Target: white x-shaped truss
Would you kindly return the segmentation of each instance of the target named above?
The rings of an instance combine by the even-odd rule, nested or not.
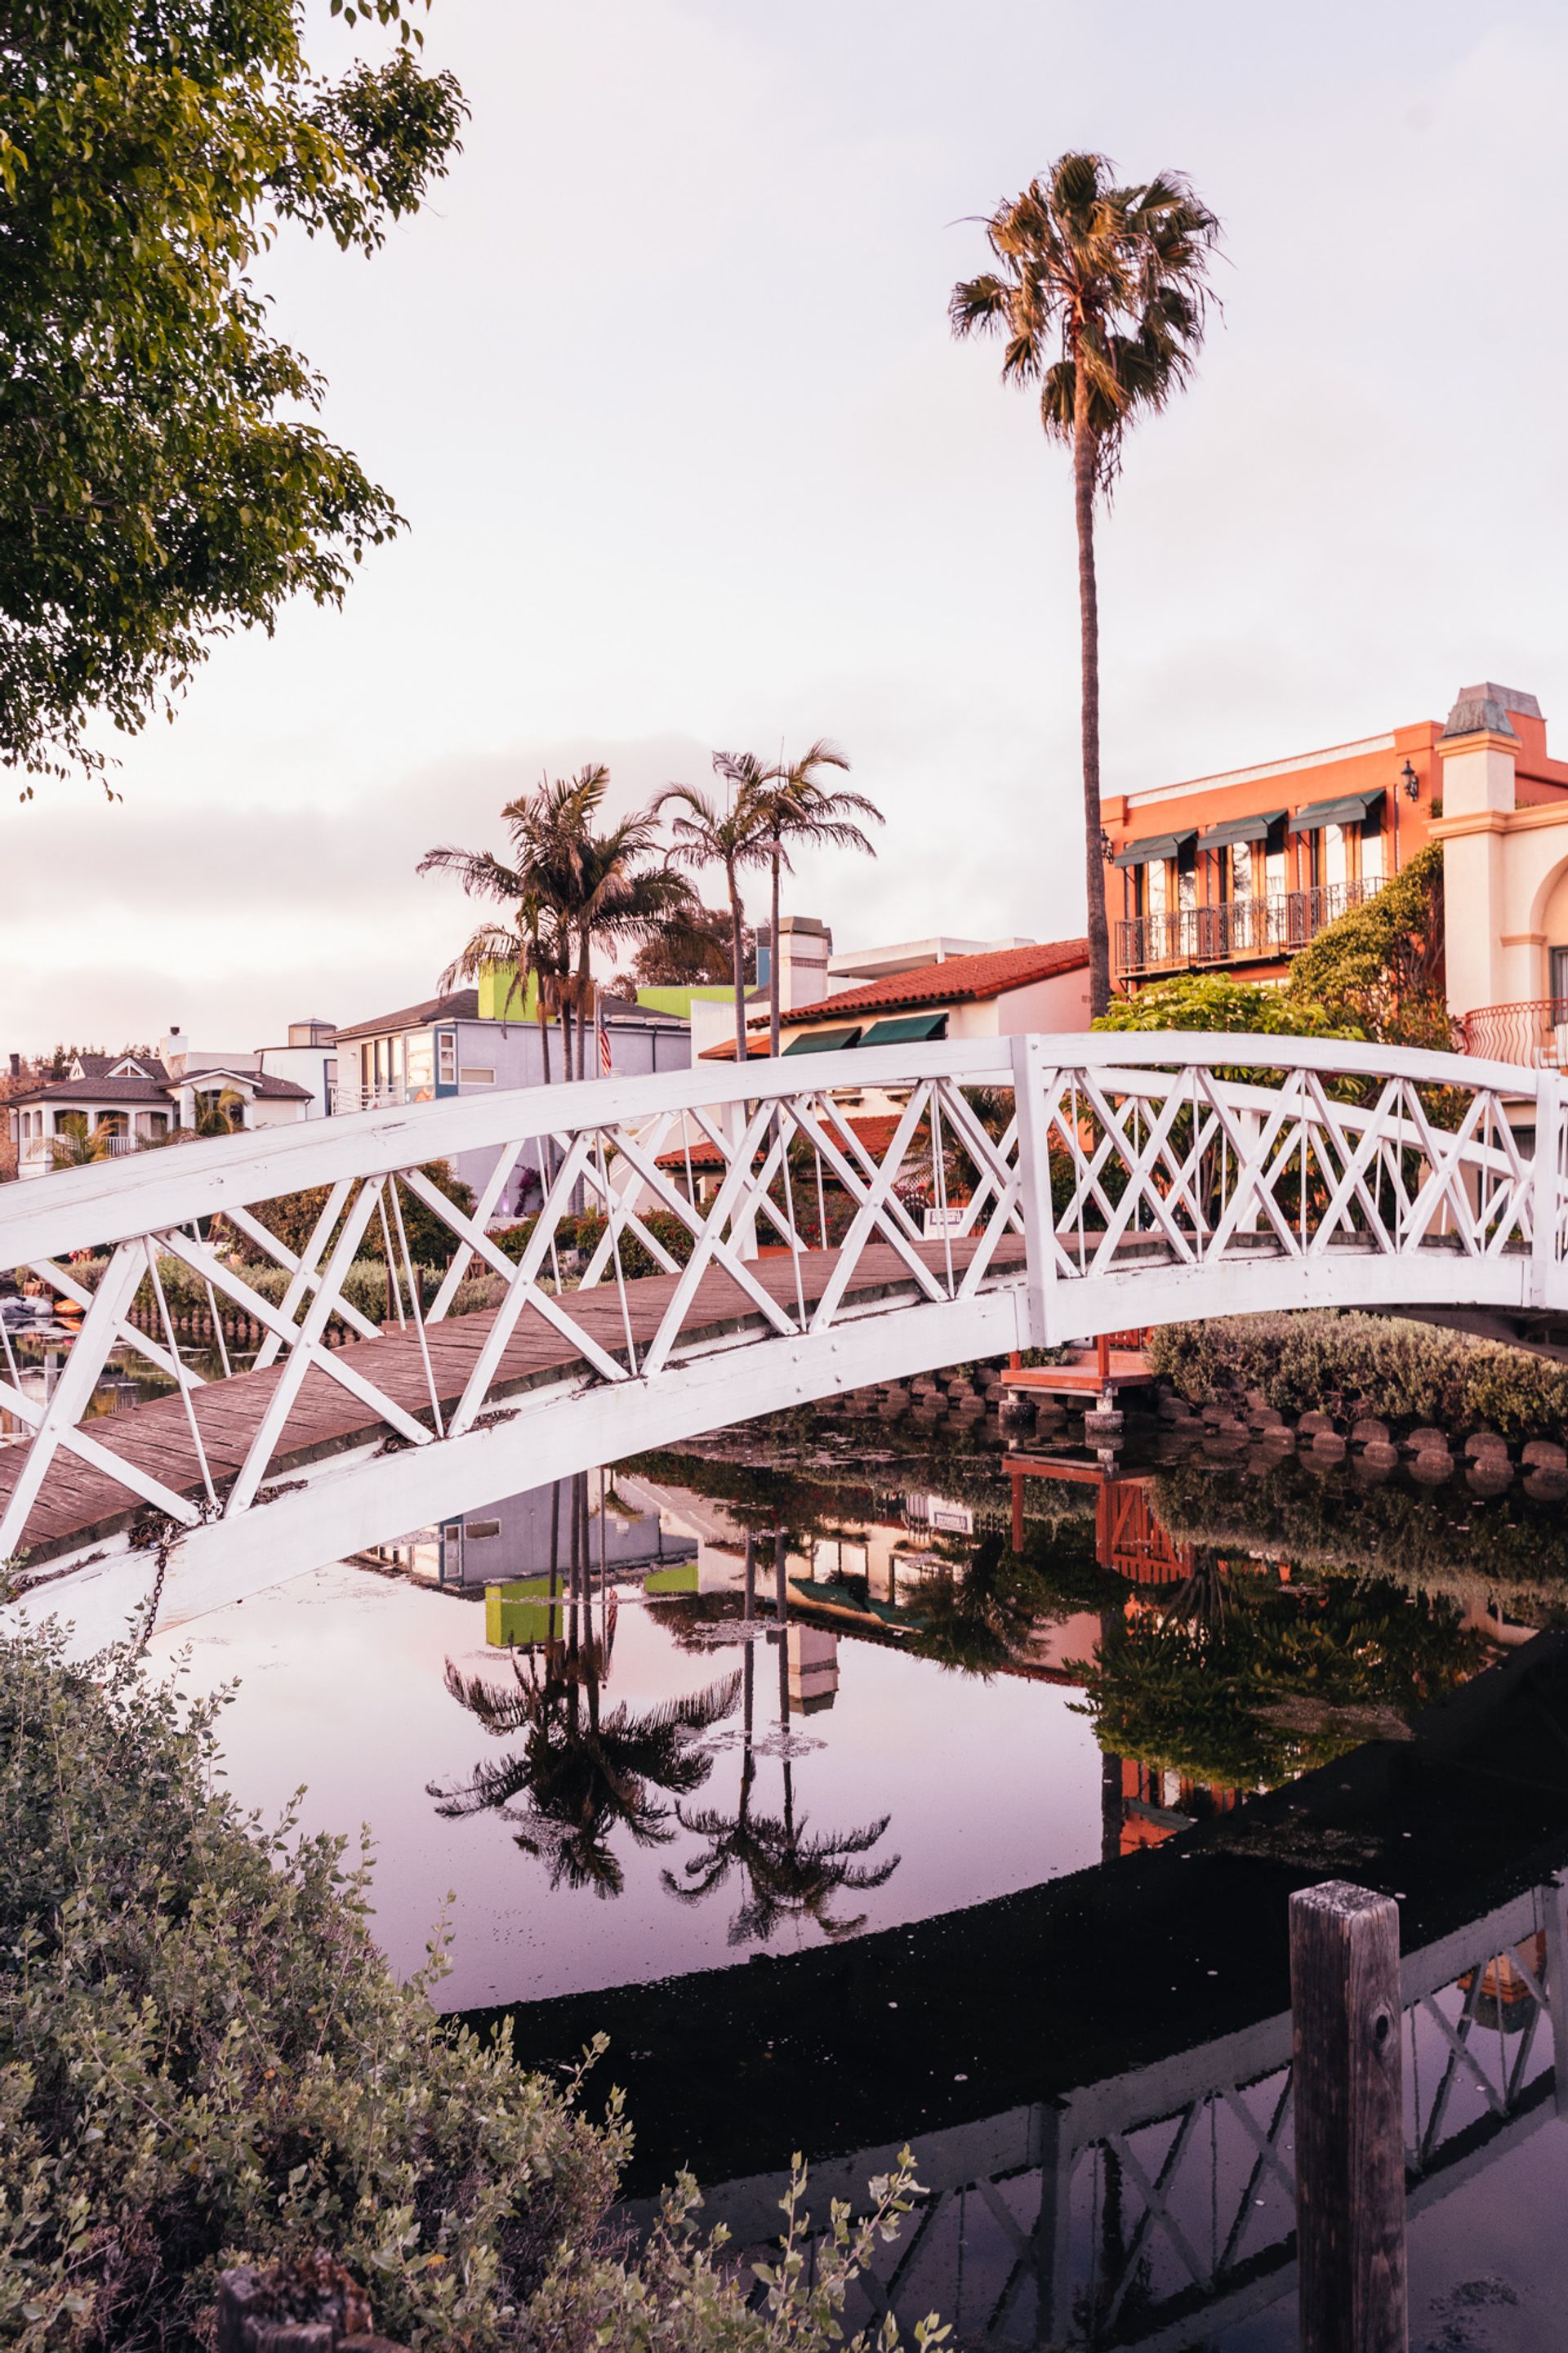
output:
[[[1194,1315],[1250,1303],[1228,1274],[1268,1260],[1321,1276],[1342,1265],[1346,1300],[1361,1296],[1357,1261],[1439,1261],[1458,1303],[1503,1274],[1526,1303],[1568,1306],[1568,1148],[1555,1074],[1318,1041],[1143,1035],[931,1044],[546,1089],[334,1120],[14,1186],[0,1215],[0,1256],[83,1313],[58,1380],[22,1337],[0,1334],[0,1398],[21,1435],[0,1451],[0,1560],[23,1554],[61,1478],[97,1480],[101,1511],[150,1509],[180,1525],[244,1513],[311,1430],[340,1444],[438,1445],[465,1436],[530,1377],[589,1387],[668,1381],[711,1347],[818,1342],[847,1320],[959,1304],[1000,1283],[1056,1300],[1062,1331],[1095,1328],[1094,1288],[1114,1277],[1119,1322],[1136,1314],[1125,1290],[1143,1273],[1184,1276]],[[102,1376],[123,1366],[169,1388],[157,1427],[133,1411],[109,1427],[93,1411]],[[549,1172],[543,1202],[526,1234],[497,1237],[495,1213],[524,1154]],[[488,1169],[472,1208],[457,1204],[428,1171],[441,1155],[484,1149]],[[298,1249],[279,1238],[271,1204],[316,1186],[315,1214]],[[407,1227],[413,1208],[447,1237],[434,1271],[416,1264]],[[232,1364],[222,1334],[236,1314],[263,1335],[249,1366]],[[455,1317],[468,1275],[491,1277],[490,1301],[472,1324]],[[385,1271],[385,1313],[366,1312],[365,1253]],[[190,1339],[193,1283],[216,1348]]]

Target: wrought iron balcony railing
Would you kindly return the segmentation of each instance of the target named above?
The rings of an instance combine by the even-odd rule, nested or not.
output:
[[[1541,999],[1515,1001],[1476,1009],[1460,1018],[1463,1050],[1469,1055],[1535,1068],[1568,1068],[1568,996]]]
[[[1177,910],[1116,923],[1116,967],[1119,975],[1130,976],[1227,963],[1241,957],[1275,957],[1298,952],[1340,915],[1374,896],[1383,887],[1382,878],[1364,878],[1304,890]]]

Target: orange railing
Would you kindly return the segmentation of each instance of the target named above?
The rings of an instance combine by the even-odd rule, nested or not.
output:
[[[1534,1069],[1568,1065],[1568,997],[1555,997],[1511,1002],[1475,1009],[1460,1018],[1463,1051],[1479,1058],[1517,1063]]]

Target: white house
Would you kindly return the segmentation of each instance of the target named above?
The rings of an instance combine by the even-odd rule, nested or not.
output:
[[[258,1056],[189,1056],[176,1029],[165,1041],[165,1055],[77,1056],[66,1075],[15,1095],[6,1106],[11,1137],[16,1147],[18,1177],[47,1176],[56,1167],[55,1145],[69,1135],[101,1138],[109,1156],[119,1156],[168,1140],[178,1131],[196,1132],[205,1117],[221,1107],[230,1122],[248,1129],[303,1119],[310,1101],[306,1090],[291,1080],[262,1071]]]
[[[945,942],[915,943],[872,955],[890,959],[878,976],[787,1008],[781,1018],[781,1051],[784,1056],[928,1039],[1008,1036],[1040,1030],[1082,1031],[1089,1024],[1088,941],[1079,938],[1047,944],[995,945],[976,953],[945,954]],[[768,1021],[752,1017],[747,1024],[751,1055],[768,1050]],[[703,1059],[735,1059],[733,1034],[706,1047]],[[904,962],[906,955],[931,950],[929,962]]]

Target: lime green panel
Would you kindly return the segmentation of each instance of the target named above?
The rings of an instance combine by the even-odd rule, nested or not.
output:
[[[484,1019],[531,1020],[537,1018],[538,976],[530,974],[525,992],[515,988],[517,966],[510,963],[494,963],[482,966],[478,986],[478,1016]]]
[[[689,1562],[649,1572],[645,1580],[645,1591],[651,1594],[695,1593],[699,1591],[700,1563],[695,1559]]]
[[[486,1641],[492,1647],[523,1647],[546,1641],[562,1633],[565,1605],[563,1596],[550,1599],[550,1578],[543,1575],[486,1587]]]
[[[638,987],[636,1000],[640,1008],[684,1019],[689,1019],[692,1001],[717,1002],[732,997],[732,987],[724,985],[671,986]]]

